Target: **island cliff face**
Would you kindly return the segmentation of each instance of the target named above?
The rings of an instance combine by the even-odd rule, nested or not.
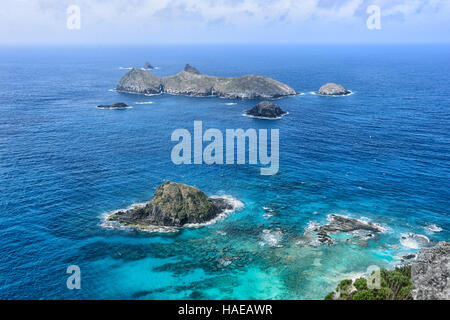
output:
[[[218,198],[210,198],[202,191],[194,187],[179,183],[168,181],[158,187],[155,192],[153,200],[142,206],[123,211],[118,211],[107,218],[107,221],[117,222],[122,225],[144,229],[148,226],[156,226],[181,227],[187,224],[202,223],[209,221],[213,219],[226,210],[234,209],[233,207],[226,199]]]
[[[119,91],[123,91],[135,93],[146,94],[156,94],[161,92],[161,79],[157,76],[152,73],[145,71],[145,70],[133,68],[133,69],[123,76],[119,83],[117,84],[116,89]]]
[[[208,96],[213,95],[226,98],[253,99],[258,99],[275,98],[294,95],[296,94],[295,90],[285,84],[270,78],[254,74],[237,77],[219,77],[202,74],[195,68],[187,64],[184,70],[175,75],[161,78],[145,70],[133,69],[123,76],[116,88],[116,90],[134,93],[152,94],[159,93],[165,93],[195,96]]]

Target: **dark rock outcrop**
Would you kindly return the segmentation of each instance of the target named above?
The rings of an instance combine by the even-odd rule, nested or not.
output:
[[[98,105],[97,108],[104,109],[124,109],[129,108],[131,107],[126,104],[121,102],[119,103],[115,103],[111,105]]]
[[[296,91],[287,85],[270,78],[258,75],[248,75],[237,77],[218,77],[201,74],[193,67],[187,65],[185,69],[176,75],[160,78],[153,74],[144,70],[137,69],[133,69],[124,75],[117,86],[117,90],[126,92],[150,94],[155,93],[165,93],[196,96],[208,96],[213,95],[226,98],[255,99],[267,99],[295,95]]]
[[[340,215],[334,214],[328,215],[328,223],[324,225],[316,225],[309,230],[316,233],[317,239],[320,243],[325,243],[329,245],[333,245],[336,241],[328,234],[333,233],[341,233],[358,232],[356,233],[358,237],[366,241],[375,237],[374,233],[383,232],[384,230],[381,226],[370,222],[367,222],[352,218]],[[364,231],[362,235],[357,233],[361,231]],[[349,242],[350,238],[345,241]]]
[[[416,259],[412,264],[411,279],[415,287],[412,293],[415,300],[450,300],[450,242],[440,242],[432,248],[423,248],[418,254]]]
[[[117,222],[122,225],[134,227],[158,226],[177,227],[181,227],[187,224],[200,223],[204,223],[213,219],[226,210],[230,210],[234,207],[227,199],[219,198],[210,198],[202,191],[194,187],[179,183],[168,181],[158,187],[151,202],[149,202],[142,206],[123,211],[119,211],[109,216],[106,220]]]
[[[317,92],[318,94],[323,95],[329,95],[336,96],[347,95],[351,93],[350,91],[346,89],[341,85],[333,83],[328,83],[319,88],[319,90]]]
[[[149,63],[150,62],[145,62],[144,67],[142,68],[147,69],[154,69],[154,66]]]
[[[383,228],[380,226],[370,222],[367,222],[356,219],[335,214],[331,214],[328,218],[329,219],[329,223],[320,227],[319,230],[326,232],[335,233],[350,232],[360,230],[375,232],[382,232]]]
[[[278,118],[288,113],[284,111],[277,105],[268,101],[262,101],[249,110],[246,110],[245,113],[250,116],[262,118],[267,118],[271,119]]]
[[[186,64],[184,68],[184,71],[189,72],[195,74],[200,74],[200,73],[197,68],[190,66],[192,65]]]

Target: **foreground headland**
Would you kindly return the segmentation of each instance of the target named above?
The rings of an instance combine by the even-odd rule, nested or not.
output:
[[[194,96],[216,96],[226,98],[251,99],[266,99],[283,97],[296,95],[296,91],[288,85],[268,77],[253,74],[236,77],[219,77],[202,74],[195,68],[187,64],[184,69],[175,75],[160,78],[156,75],[145,70],[134,68],[124,75],[117,85],[115,90],[133,93],[146,94],[155,94],[164,93]]]
[[[335,291],[331,292],[326,296],[325,300],[437,300],[450,300],[450,242],[438,242],[434,247],[423,248],[414,259],[406,264],[401,265],[392,270],[380,269],[380,279],[377,280],[375,274],[370,275],[356,279],[345,279],[340,282]]]

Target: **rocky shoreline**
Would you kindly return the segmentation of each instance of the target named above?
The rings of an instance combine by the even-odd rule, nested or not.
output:
[[[415,287],[412,293],[414,300],[450,300],[450,242],[445,242],[443,241],[430,248],[423,248],[418,254],[415,260],[412,261],[411,279]]]

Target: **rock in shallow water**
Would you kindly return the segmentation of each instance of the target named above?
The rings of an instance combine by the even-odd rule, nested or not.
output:
[[[346,89],[341,85],[333,83],[328,83],[319,88],[319,89],[317,93],[321,95],[347,95],[351,93],[350,91]]]
[[[375,223],[367,222],[356,219],[335,214],[332,214],[328,216],[329,223],[325,225],[320,227],[320,230],[326,232],[350,232],[354,231],[361,230],[376,232],[382,232],[383,228]]]
[[[168,181],[158,187],[155,192],[153,200],[142,206],[123,211],[119,211],[109,216],[106,221],[117,222],[122,225],[134,227],[138,229],[144,229],[149,226],[181,227],[187,224],[195,224],[208,222],[227,210],[232,210],[233,206],[227,199],[219,198],[210,198],[202,191],[194,187],[179,183]]]
[[[266,118],[273,119],[278,118],[288,113],[284,111],[277,105],[268,101],[262,101],[253,107],[252,109],[245,111],[246,114],[250,116],[262,118]]]

